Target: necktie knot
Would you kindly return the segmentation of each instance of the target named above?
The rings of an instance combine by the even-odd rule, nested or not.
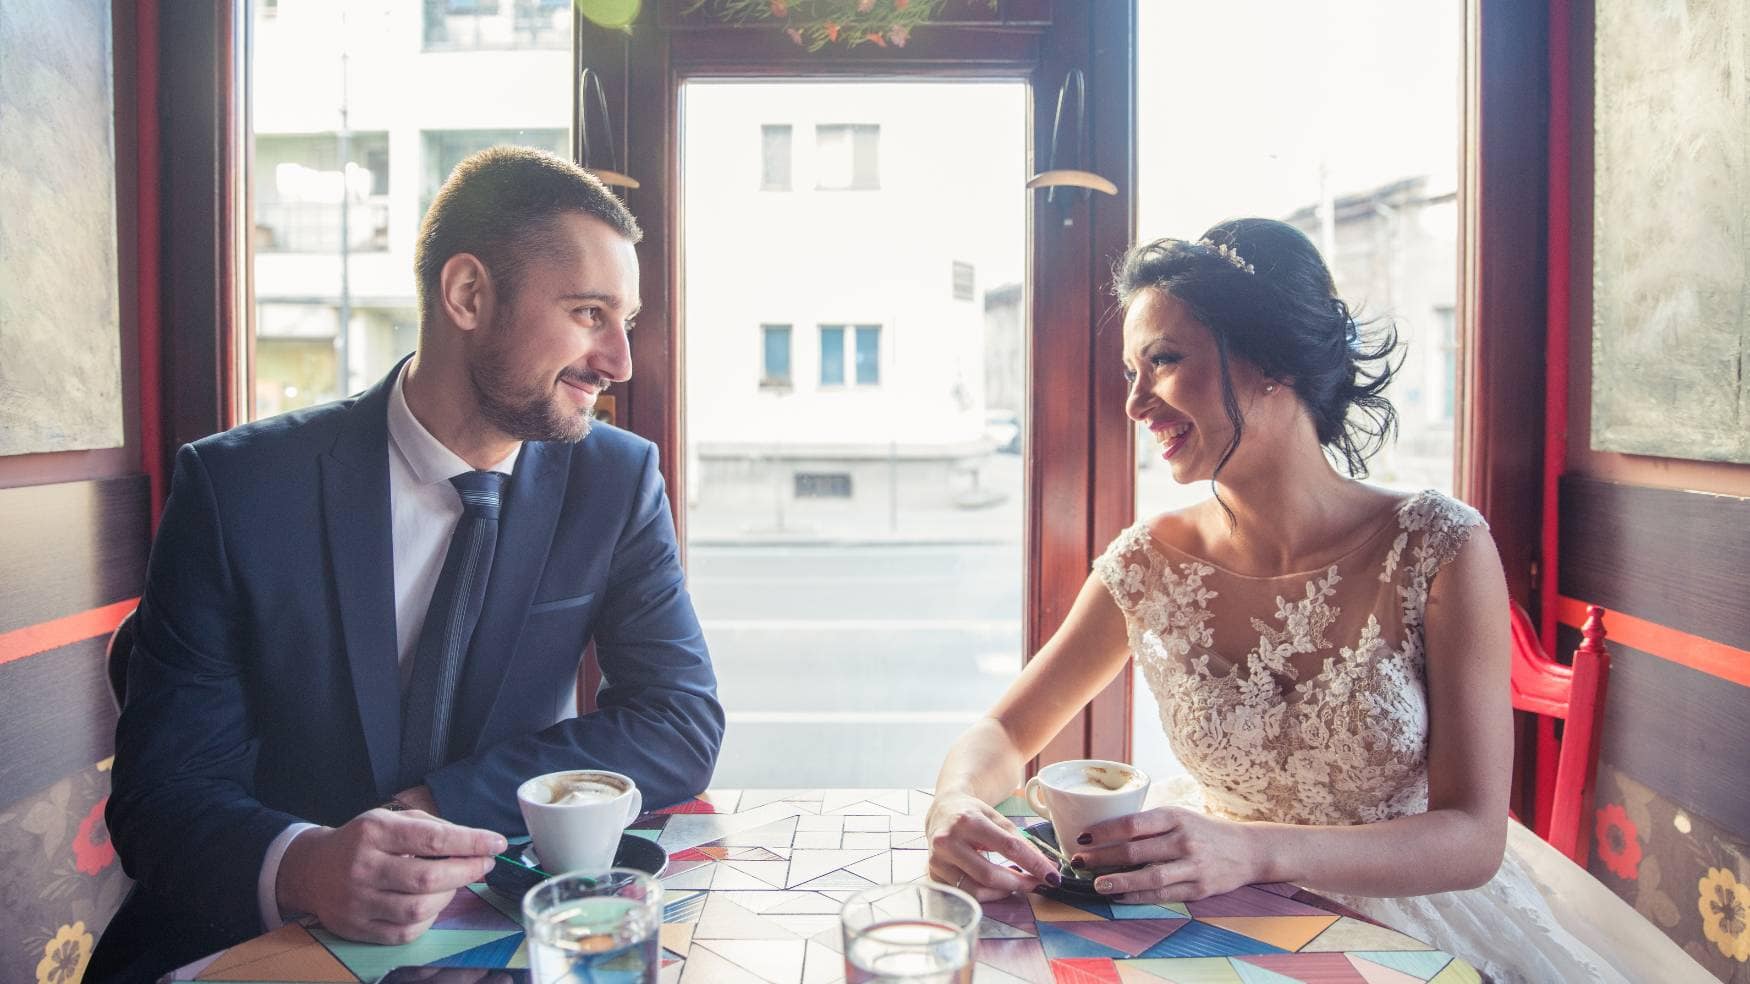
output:
[[[502,501],[503,487],[509,476],[493,471],[472,471],[453,476],[450,481],[460,495],[464,518],[481,518],[494,520],[498,518]]]

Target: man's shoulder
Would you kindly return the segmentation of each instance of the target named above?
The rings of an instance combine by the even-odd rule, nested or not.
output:
[[[237,426],[192,442],[190,446],[209,470],[216,468],[247,471],[291,463],[305,464],[314,456],[333,447],[359,397],[342,400],[287,412]]]
[[[624,466],[640,461],[654,454],[655,445],[645,438],[609,424],[596,422],[585,437],[577,444],[573,458],[574,464],[599,465],[605,463],[612,463]]]

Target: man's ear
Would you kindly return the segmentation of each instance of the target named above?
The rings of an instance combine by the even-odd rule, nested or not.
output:
[[[470,331],[489,323],[493,300],[493,286],[489,272],[477,257],[469,253],[458,253],[447,259],[440,272],[438,302],[445,317],[463,331]]]

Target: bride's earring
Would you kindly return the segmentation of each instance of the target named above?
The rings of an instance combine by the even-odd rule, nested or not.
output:
[[[1275,392],[1277,388],[1276,383],[1267,384],[1263,389],[1265,394],[1271,394]]]

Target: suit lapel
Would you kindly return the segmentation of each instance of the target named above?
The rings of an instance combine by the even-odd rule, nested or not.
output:
[[[552,547],[554,533],[564,502],[573,446],[569,444],[530,442],[524,444],[504,501],[499,534],[486,595],[457,694],[452,750],[475,750],[517,646],[531,604]]]
[[[348,413],[347,423],[331,451],[321,457],[322,499],[329,567],[332,572],[349,670],[378,797],[392,796],[399,763],[400,721],[400,689],[397,665],[392,530],[388,478],[387,395],[400,368],[399,364],[385,380],[359,398]]]

